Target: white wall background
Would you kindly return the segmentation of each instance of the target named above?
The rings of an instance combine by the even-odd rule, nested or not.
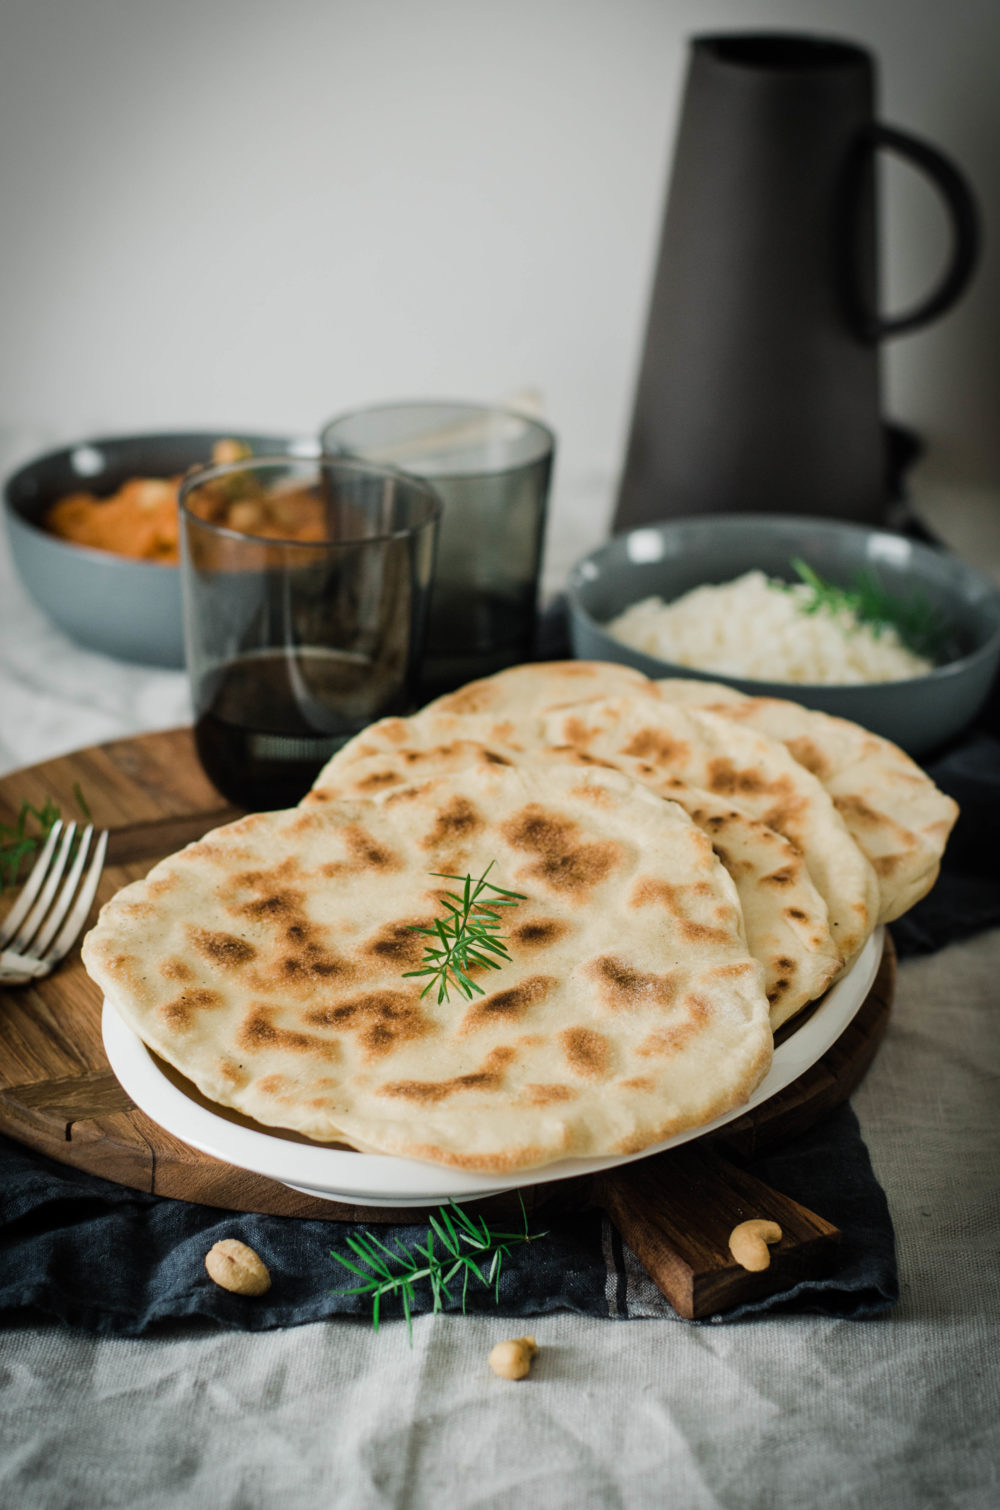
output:
[[[960,162],[976,185],[989,231],[1000,223],[1000,4],[988,0],[520,0],[39,0],[0,0],[0,428],[62,438],[100,431],[193,426],[311,430],[342,408],[393,397],[439,395],[485,399],[536,387],[561,441],[556,503],[564,519],[588,477],[614,478],[622,459],[689,35],[708,29],[774,27],[838,34],[871,45],[881,61],[882,118],[932,139]],[[1000,485],[1000,285],[990,243],[986,261],[964,303],[936,325],[886,348],[888,411],[925,435],[930,474],[959,488]],[[899,308],[933,281],[947,244],[935,197],[905,166],[886,168],[886,302]]]

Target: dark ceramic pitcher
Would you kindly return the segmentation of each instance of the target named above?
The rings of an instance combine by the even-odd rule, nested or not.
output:
[[[791,512],[881,523],[888,508],[886,433],[881,410],[879,344],[884,337],[921,326],[953,305],[966,286],[977,258],[978,220],[973,197],[962,175],[938,150],[874,119],[875,67],[872,56],[858,45],[816,37],[761,33],[706,35],[693,41],[627,452],[614,530],[667,517],[713,511]],[[878,311],[875,149],[888,148],[924,172],[942,194],[954,230],[949,264],[936,287],[915,308],[889,319]]]

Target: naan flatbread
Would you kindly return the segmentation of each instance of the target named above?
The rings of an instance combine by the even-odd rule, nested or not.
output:
[[[597,755],[633,754],[664,775],[673,775],[733,802],[793,842],[803,855],[811,880],[826,903],[833,937],[846,965],[859,953],[879,918],[879,893],[874,871],[850,835],[825,788],[779,743],[711,712],[678,707],[646,697],[587,703],[545,715],[547,744],[563,745]]]
[[[598,698],[622,696],[655,689],[656,684],[637,670],[618,663],[598,661],[567,660],[556,662],[527,663],[504,669],[491,676],[474,681],[429,703],[423,711],[466,715],[503,713],[524,716]]]
[[[944,849],[959,812],[956,803],[938,789],[929,776],[899,747],[852,722],[809,709],[791,700],[749,697],[722,684],[684,679],[666,679],[655,684],[663,697],[677,705],[707,709],[783,743],[795,759],[819,779],[830,794],[851,835],[874,867],[880,891],[880,921],[888,922],[900,916],[930,891],[937,877]]]
[[[550,662],[514,667],[437,701],[433,708],[489,712],[495,716],[517,716],[519,712],[543,712],[601,696],[600,687],[611,689],[607,695],[657,696],[680,707],[708,710],[744,724],[761,734],[784,744],[795,759],[820,780],[836,804],[849,833],[874,868],[879,892],[878,922],[890,922],[904,913],[932,889],[958,809],[915,762],[894,744],[852,722],[807,709],[790,699],[752,698],[723,684],[687,678],[654,681],[629,668],[601,662]],[[578,680],[570,670],[576,663],[588,669]],[[574,699],[574,690],[593,689]],[[625,677],[617,691],[614,686],[622,672]]]
[[[833,798],[804,765],[794,762],[811,780],[813,790],[805,789],[802,802],[792,796],[799,784],[780,750],[783,742],[764,733],[757,736],[771,746],[770,757],[763,743],[755,749],[736,735],[750,733],[731,718],[718,723],[719,714],[675,701],[665,705],[701,721],[702,754],[696,753],[697,738],[681,727],[673,758],[658,758],[655,764],[662,770],[721,795],[725,795],[799,845],[805,855],[813,882],[827,903],[836,940],[846,962],[850,963],[881,916],[899,915],[886,910],[884,890],[866,853],[862,853],[857,837],[837,813],[817,819],[825,795],[828,810]],[[487,711],[494,717],[515,719],[526,714],[580,707],[598,699],[579,698],[577,705],[571,704],[572,686],[613,684],[617,673],[626,672],[630,691],[613,699],[623,711],[629,699],[637,711],[653,701],[666,702],[662,685],[628,668],[602,662],[581,662],[588,673],[577,682],[569,669],[574,662],[548,662],[513,667],[470,686],[476,689],[473,707],[463,705],[461,688],[450,711]],[[548,742],[590,748],[568,733],[553,736]],[[695,683],[680,679],[669,683],[679,698]],[[447,697],[430,706],[439,711],[450,706]],[[640,754],[633,730],[633,745],[623,753]],[[603,739],[599,754],[615,753]],[[778,787],[786,791],[789,802],[776,797]],[[726,722],[734,734],[727,740]],[[773,781],[766,768],[774,765]]]
[[[511,1173],[569,1156],[633,1154],[744,1103],[769,1066],[773,1044],[759,964],[747,953],[738,894],[706,837],[680,810],[616,770],[553,765],[543,771],[490,764],[396,787],[372,797],[247,816],[160,863],[108,903],[82,945],[86,969],[141,1038],[217,1103],[312,1137],[475,1171]],[[492,861],[496,884],[526,895],[503,919],[511,959],[497,971],[476,973],[486,994],[467,1001],[452,988],[445,1003],[403,972],[420,967],[426,939],[411,929],[442,918],[440,872],[480,876]]]
[[[842,958],[832,938],[826,906],[810,879],[803,857],[794,844],[726,799],[665,773],[633,755],[601,756],[599,764],[620,770],[678,806],[708,835],[720,860],[734,881],[742,909],[750,954],[762,964],[772,1030],[779,1027],[809,1002],[819,997],[841,969]],[[410,718],[387,718],[367,728],[331,759],[303,803],[310,805],[367,796],[407,782],[469,767],[525,763],[594,765],[595,757],[587,752],[546,746],[546,726],[540,718],[509,719],[424,712]]]

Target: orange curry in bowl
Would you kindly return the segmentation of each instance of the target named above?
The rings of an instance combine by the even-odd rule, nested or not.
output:
[[[46,530],[69,543],[91,547],[131,559],[173,565],[179,562],[178,494],[183,475],[164,478],[130,477],[114,492],[103,497],[82,490],[63,496],[48,508],[42,521]],[[253,478],[220,480],[207,510],[200,511],[213,523],[262,538],[293,540],[318,540],[324,537],[322,506],[318,497],[301,488],[264,492]],[[212,448],[212,464],[240,460],[253,454],[248,446],[236,440],[219,440]]]

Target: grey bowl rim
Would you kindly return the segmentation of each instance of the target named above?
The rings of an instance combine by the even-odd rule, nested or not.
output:
[[[651,531],[659,533],[694,524],[757,524],[815,528],[820,525],[842,535],[902,539],[919,553],[937,554],[933,547],[886,528],[805,515],[720,513],[685,516],[638,526],[606,540],[579,559],[568,573],[566,591],[568,606],[606,639],[615,639],[579,600],[579,575],[585,565],[615,548],[624,548],[624,542],[636,534]],[[918,676],[870,683],[782,683],[727,673],[703,673],[701,679],[725,678],[769,688],[784,687],[801,694],[860,693],[896,688],[930,687],[960,676],[994,656],[1000,659],[1000,585],[945,547],[941,552],[980,587],[993,609],[997,620],[988,638],[974,650]],[[636,652],[658,662],[668,671],[678,671],[688,678],[698,678],[698,668],[684,667],[643,651]],[[623,649],[636,649],[621,642]]]
[[[123,556],[91,546],[70,542],[52,534],[26,515],[11,496],[11,490],[21,477],[44,463],[86,447],[112,447],[116,445],[193,440],[220,440],[234,436],[275,441],[281,437],[242,427],[234,427],[230,430],[215,429],[120,432],[112,435],[88,436],[51,448],[16,466],[3,480],[3,505],[5,517],[11,518],[32,537],[43,542],[45,547],[74,560],[84,559],[112,571],[137,570],[145,574],[179,573],[179,563],[152,561]],[[314,453],[294,452],[296,459],[319,460],[322,454],[313,436],[288,434],[288,445],[309,445],[317,447]]]
[[[476,467],[447,472],[447,478],[467,481],[503,476],[548,462],[550,468],[554,463],[558,445],[556,433],[542,418],[521,411],[508,404],[484,401],[438,398],[387,400],[353,407],[335,414],[320,426],[319,437],[323,455],[346,454],[342,452],[328,452],[326,437],[336,426],[347,424],[371,414],[421,409],[457,409],[471,414],[494,415],[518,419],[539,433],[544,444],[540,450],[525,461],[489,468]],[[441,474],[416,472],[410,474],[433,479]],[[347,455],[359,454],[348,450]]]

